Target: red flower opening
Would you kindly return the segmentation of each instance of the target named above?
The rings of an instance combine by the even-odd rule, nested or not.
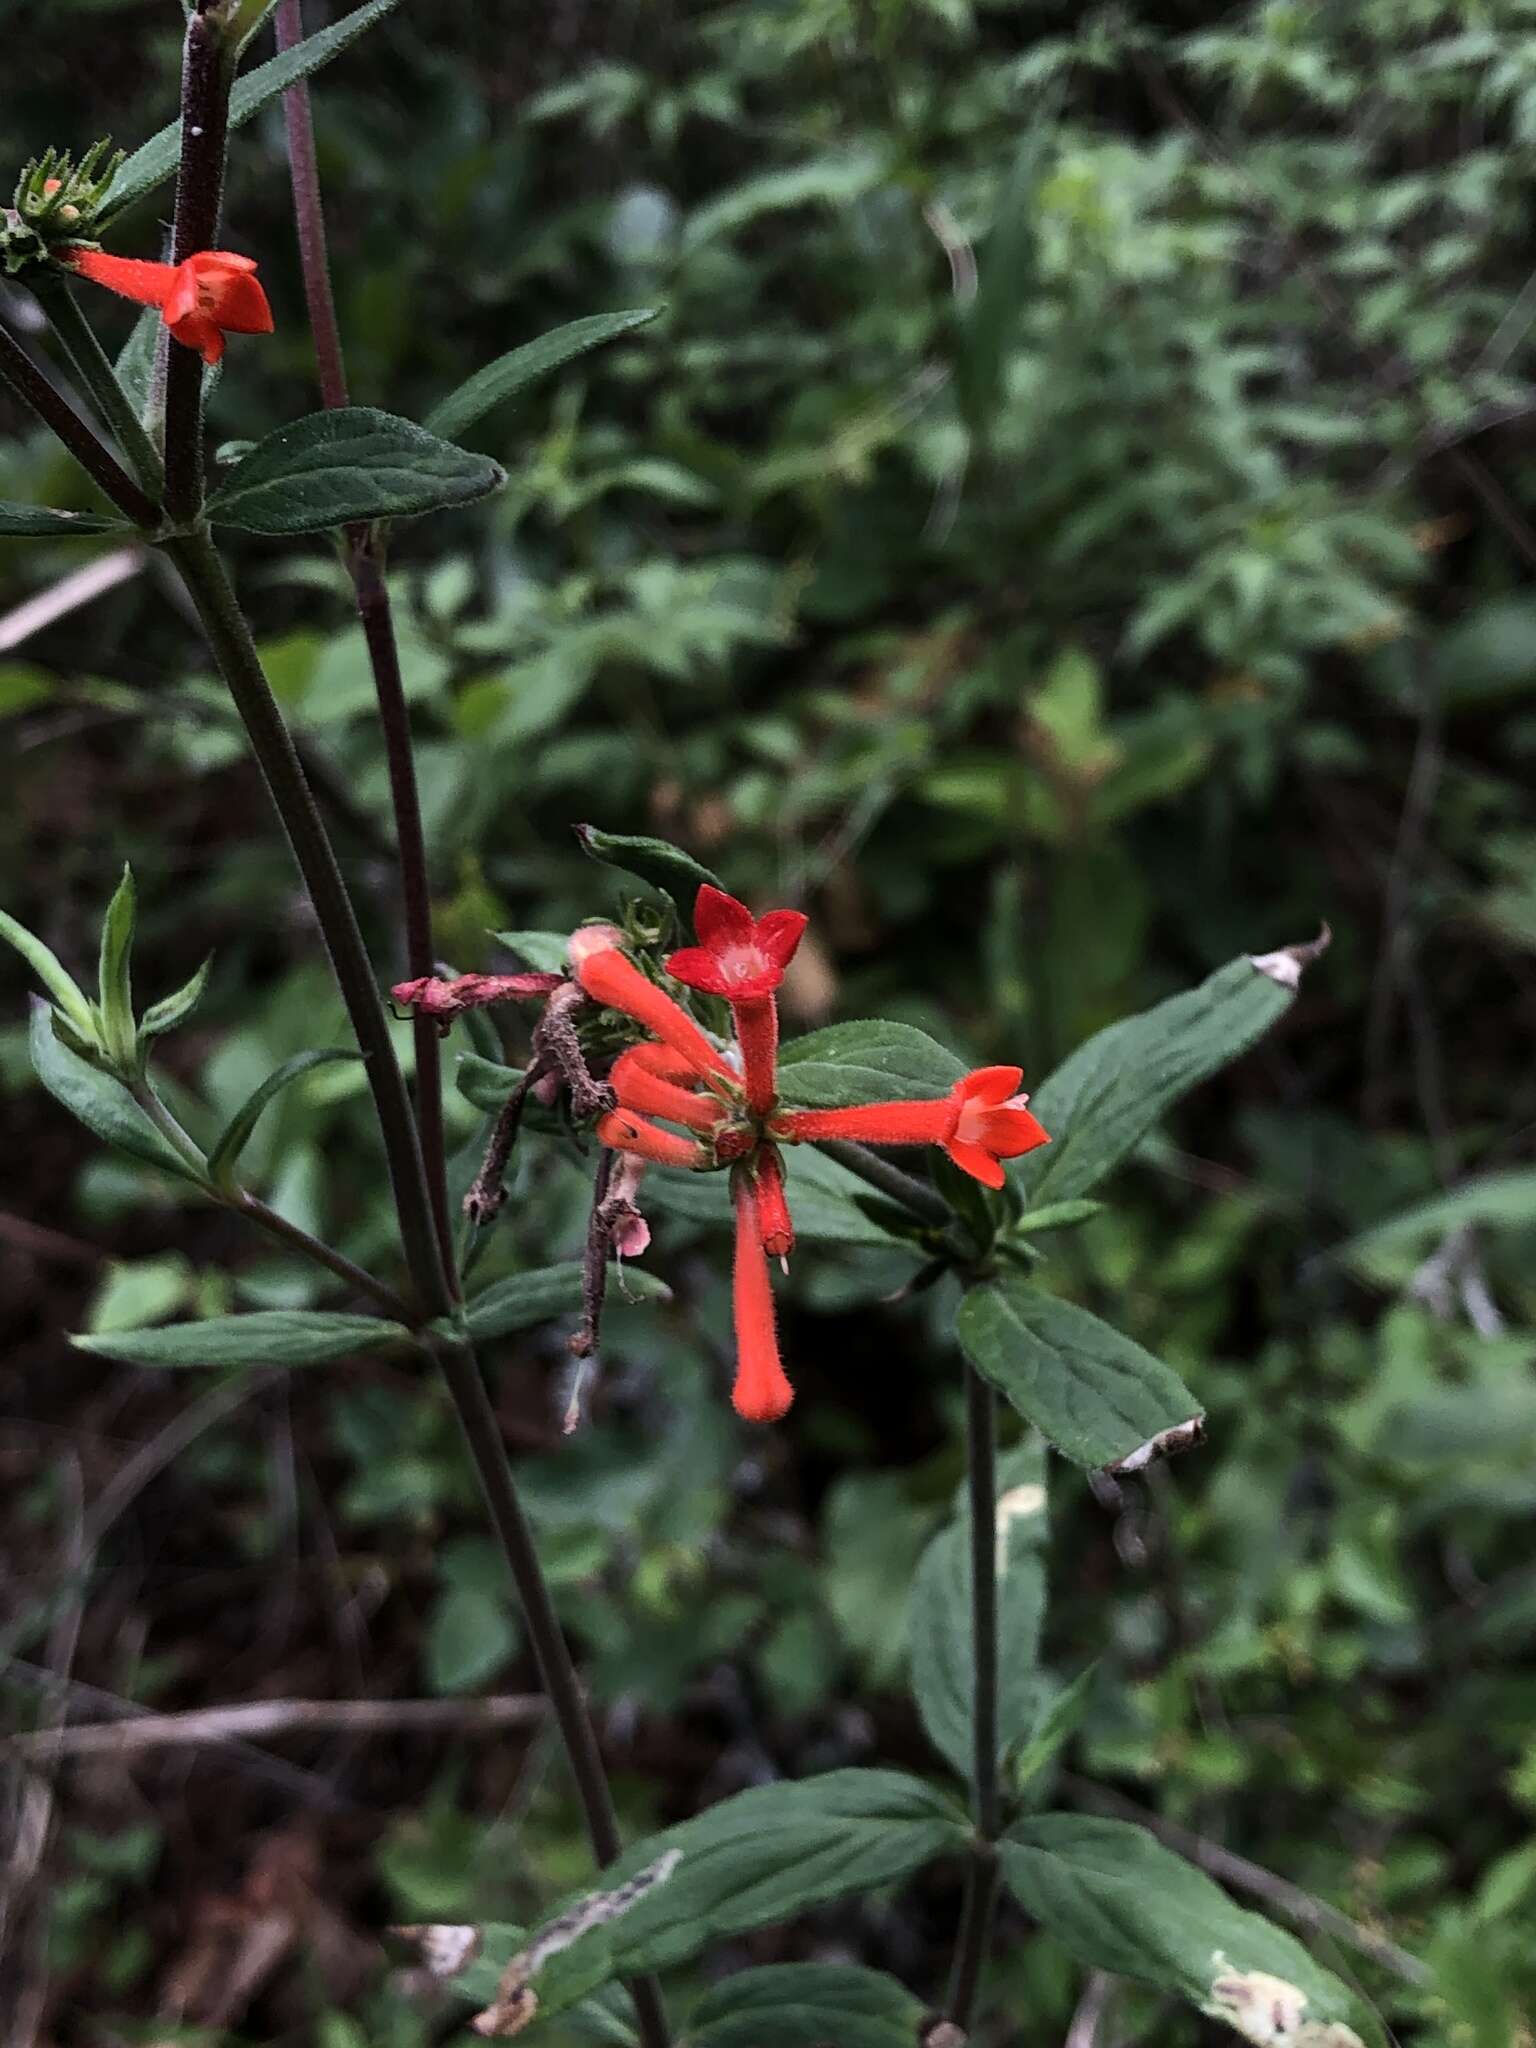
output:
[[[270,305],[256,275],[255,260],[229,251],[199,251],[178,265],[121,258],[95,248],[80,247],[67,250],[61,259],[76,273],[142,305],[159,307],[164,324],[179,343],[198,350],[207,364],[217,363],[223,354],[225,332],[271,333],[274,325]]]
[[[756,920],[742,902],[707,884],[698,889],[693,917],[700,944],[675,951],[667,960],[667,972],[686,986],[736,1002],[769,996],[781,985],[784,972],[797,948],[808,921],[804,914],[789,910],[773,910]]]

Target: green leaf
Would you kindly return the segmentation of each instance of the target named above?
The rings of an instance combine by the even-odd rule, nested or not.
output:
[[[1047,1498],[1044,1446],[1037,1440],[1010,1459],[999,1477],[994,1538],[998,1577],[999,1701],[998,1753],[1000,1758],[1028,1733],[1038,1719],[1044,1684],[1037,1657],[1046,1599],[1044,1554]],[[971,1523],[968,1511],[933,1539],[921,1560],[913,1586],[910,1617],[913,1692],[930,1739],[961,1777],[969,1781],[973,1770],[974,1633],[972,1608]]]
[[[1172,1369],[1084,1309],[1041,1292],[1010,1271],[967,1291],[959,1310],[956,1332],[968,1358],[1069,1460],[1089,1468],[1144,1461],[1150,1447],[1173,1434],[1169,1448],[1202,1417],[1199,1407]]]
[[[637,1974],[683,1963],[717,1941],[756,1927],[779,1924],[832,1899],[896,1881],[941,1854],[961,1849],[970,1835],[964,1815],[951,1801],[911,1777],[893,1771],[847,1769],[803,1780],[752,1787],[669,1829],[641,1840],[609,1868],[601,1892],[583,1896],[590,1928],[547,1957],[532,1979],[542,2018],[557,2012],[612,1976]],[[505,1963],[514,1952],[537,1951],[555,1923],[548,1923],[525,1940],[518,1931],[486,1928],[483,1955],[466,1975],[466,1993],[490,1995]],[[638,1878],[642,1884],[632,1896],[624,1889]]]
[[[71,1337],[77,1347],[137,1365],[163,1367],[285,1367],[318,1363],[412,1341],[410,1330],[389,1320],[334,1312],[271,1310],[158,1327]]]
[[[0,501],[0,537],[56,538],[130,530],[127,521],[97,514],[35,506],[9,501]]]
[[[130,868],[125,865],[122,878],[106,911],[101,931],[98,994],[104,1049],[110,1060],[122,1069],[131,1065],[136,1048],[131,988],[131,954],[136,918],[136,893]]]
[[[1315,954],[1314,947],[1295,947],[1264,956],[1239,956],[1189,991],[1108,1027],[1084,1043],[1035,1092],[1030,1106],[1054,1140],[1016,1168],[1032,1207],[1082,1197],[1128,1154],[1175,1101],[1245,1050],[1283,1015],[1294,1000],[1303,967]]]
[[[231,131],[243,125],[290,85],[320,69],[397,4],[397,0],[369,0],[346,17],[273,58],[236,82],[231,98],[228,118]],[[157,132],[122,164],[95,218],[98,230],[174,175],[180,156],[180,120]]]
[[[1516,1169],[1474,1177],[1459,1187],[1413,1205],[1341,1245],[1332,1256],[1377,1283],[1394,1284],[1405,1280],[1423,1256],[1453,1233],[1476,1225],[1492,1229],[1528,1229],[1536,1220],[1536,1169]]]
[[[582,1262],[570,1261],[530,1271],[513,1274],[493,1284],[468,1303],[465,1312],[469,1335],[478,1342],[502,1337],[578,1310],[582,1307]],[[632,1300],[670,1301],[672,1292],[658,1277],[631,1264],[610,1266],[610,1286]]]
[[[46,1090],[95,1134],[117,1148],[182,1180],[196,1179],[188,1166],[161,1136],[124,1085],[65,1046],[55,1034],[52,1015],[47,1004],[38,998],[33,1005],[29,1045],[34,1070]]]
[[[1107,1205],[1094,1199],[1074,1199],[1027,1209],[1012,1227],[1012,1235],[1023,1237],[1077,1226],[1102,1212]]]
[[[973,434],[984,434],[1000,401],[1007,361],[1020,342],[1023,308],[1036,288],[1036,253],[1037,191],[1049,136],[1054,138],[1055,122],[1038,116],[1018,144],[1012,169],[979,258],[975,296],[964,312],[956,374],[958,400],[967,426]]]
[[[165,1034],[181,1024],[195,1009],[205,990],[212,963],[211,954],[181,989],[147,1008],[139,1022],[138,1033],[141,1040],[148,1040]]]
[[[1318,1965],[1293,1936],[1234,1904],[1211,1879],[1169,1850],[1144,1829],[1114,1820],[1051,1813],[1017,1823],[998,1844],[1005,1881],[1028,1913],[1083,1963],[1172,1992],[1255,2042],[1316,2039],[1317,2048],[1360,2048],[1360,2028],[1379,2041],[1379,2028],[1339,1980]],[[1314,2037],[1301,2033],[1303,2023],[1319,2030]]]
[[[501,931],[493,934],[497,941],[515,954],[529,968],[539,972],[559,973],[566,970],[569,933],[526,930],[522,931]]]
[[[67,1020],[84,1039],[95,1040],[96,1026],[89,1001],[50,948],[6,912],[0,911],[0,940],[6,941],[21,954]]]
[[[267,435],[228,474],[207,508],[212,521],[262,535],[289,536],[327,530],[350,522],[416,514],[471,502],[502,486],[506,473],[487,457],[462,451],[410,421],[370,407],[348,407],[310,414]]]
[[[1022,1792],[1051,1764],[1084,1720],[1098,1678],[1099,1664],[1095,1660],[1053,1700],[1011,1762],[1009,1775],[1016,1790]]]
[[[476,372],[429,412],[425,424],[431,432],[456,441],[490,410],[586,352],[656,319],[660,308],[640,308],[590,316],[568,323],[508,352]]]
[[[158,307],[148,306],[139,315],[115,363],[115,372],[135,413],[144,419],[153,387],[155,365],[161,336],[166,332]]]
[[[522,1078],[523,1070],[510,1067],[473,1053],[459,1055],[455,1068],[455,1083],[460,1093],[477,1108],[492,1113],[500,1111]]]
[[[518,1627],[504,1600],[478,1588],[450,1587],[435,1603],[427,1629],[423,1653],[428,1684],[435,1694],[471,1692],[495,1676],[517,1651],[520,1639]]]
[[[786,1103],[809,1108],[836,1108],[894,1099],[933,1099],[947,1096],[966,1070],[962,1062],[919,1029],[899,1023],[875,1019],[833,1025],[796,1039],[781,1047],[779,1059],[780,1090]]]
[[[654,885],[681,907],[685,923],[691,923],[692,906],[699,886],[706,884],[721,888],[718,877],[683,850],[659,838],[607,833],[587,823],[575,827],[576,836],[583,851],[598,861],[620,869]]]
[[[913,2048],[920,2036],[924,2007],[894,1979],[875,1970],[846,1965],[801,1963],[765,1966],[740,1972],[705,1993],[688,2015],[687,2037],[691,2048],[782,2048],[824,2048],[835,2041],[838,2048]]]
[[[308,1049],[289,1058],[254,1090],[227,1124],[208,1155],[209,1176],[225,1188],[232,1184],[235,1166],[264,1109],[278,1093],[292,1082],[318,1066],[341,1060],[355,1060],[362,1057],[356,1050],[337,1048]]]

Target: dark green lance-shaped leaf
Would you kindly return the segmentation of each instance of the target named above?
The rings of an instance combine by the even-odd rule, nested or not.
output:
[[[128,530],[126,522],[103,515],[36,506],[9,501],[0,501],[0,538],[16,537],[59,538]]]
[[[161,1136],[124,1085],[65,1046],[56,1036],[49,1006],[39,998],[33,1004],[29,1049],[35,1072],[47,1091],[96,1135],[130,1155],[182,1179],[195,1179],[188,1166]]]
[[[1038,116],[1023,136],[977,264],[974,295],[962,314],[961,342],[956,369],[957,394],[966,425],[973,434],[984,435],[999,401],[1008,357],[1020,345],[1022,312],[1036,281],[1038,186],[1055,122]]]
[[[318,1066],[336,1061],[357,1059],[362,1056],[354,1050],[341,1048],[319,1048],[303,1051],[291,1057],[257,1086],[224,1128],[208,1157],[210,1175],[219,1184],[226,1187],[232,1184],[236,1164],[262,1113],[275,1096],[291,1083]]]
[[[1124,1466],[1133,1471],[1163,1451],[1177,1449],[1197,1436],[1201,1410],[1174,1371],[1083,1308],[1043,1293],[1018,1274],[1006,1272],[969,1290],[960,1306],[956,1332],[969,1360],[1070,1460],[1085,1467]]]
[[[160,1367],[286,1367],[312,1364],[413,1341],[406,1327],[387,1320],[342,1313],[276,1310],[213,1318],[196,1322],[72,1337],[75,1346],[133,1364]]]
[[[140,1039],[147,1040],[165,1034],[180,1025],[195,1009],[205,990],[212,965],[211,954],[180,989],[147,1008],[139,1021],[138,1030]]]
[[[434,434],[457,440],[487,412],[583,354],[655,319],[660,308],[640,308],[588,316],[555,329],[501,356],[472,375],[428,414],[425,424]]]
[[[152,392],[156,359],[161,338],[166,332],[158,307],[147,306],[135,322],[115,364],[116,375],[135,412],[143,417]]]
[[[993,1538],[998,1583],[999,1757],[1005,1754],[1038,1723],[1045,1687],[1037,1656],[1046,1598],[1044,1559],[1047,1496],[1044,1445],[1037,1439],[1009,1459],[1000,1472]],[[913,1688],[922,1721],[933,1743],[964,1779],[973,1771],[974,1645],[970,1517],[967,1511],[935,1537],[924,1553],[913,1586],[910,1613]]]
[[[931,1099],[945,1097],[965,1071],[963,1063],[921,1030],[899,1023],[875,1019],[837,1024],[800,1037],[783,1046],[778,1059],[782,1099],[793,1105],[817,1108],[836,1108],[894,1099]]]
[[[1102,1212],[1106,1205],[1094,1199],[1073,1199],[1026,1210],[1018,1219],[1013,1229],[1020,1237],[1075,1227]]]
[[[509,1276],[495,1282],[467,1304],[465,1314],[470,1336],[478,1342],[502,1337],[581,1309],[583,1298],[581,1261],[569,1261]],[[671,1290],[654,1275],[631,1264],[610,1266],[609,1281],[617,1296],[646,1301],[671,1300]]]
[[[0,938],[18,951],[71,1025],[84,1039],[94,1039],[95,1022],[88,999],[49,947],[15,919],[0,910]]]
[[[689,2014],[686,2040],[695,2048],[825,2048],[913,2048],[921,2036],[922,2003],[894,1979],[872,1969],[832,1964],[783,1964],[744,1970],[706,1992]]]
[[[998,1844],[1005,1881],[1028,1913],[1083,1963],[1176,1994],[1253,2042],[1294,2042],[1314,2048],[1361,2048],[1362,2037],[1379,2042],[1380,2027],[1339,1980],[1318,1965],[1295,1937],[1234,1904],[1211,1879],[1166,1848],[1144,1829],[1114,1820],[1053,1813],[1021,1821]]]
[[[589,824],[580,824],[574,829],[582,850],[601,863],[621,869],[658,888],[679,906],[685,921],[691,923],[692,906],[699,887],[705,884],[722,887],[717,876],[686,852],[662,839],[640,835],[623,835],[604,832]]]
[[[131,954],[136,918],[136,894],[131,869],[125,865],[123,876],[104,916],[100,939],[98,997],[105,1050],[113,1063],[125,1068],[133,1057],[135,1038],[131,988]]]
[[[803,1780],[752,1787],[679,1825],[639,1841],[610,1868],[601,1891],[585,1895],[531,1935],[487,1927],[482,1957],[456,1986],[471,1996],[491,1996],[507,1962],[515,1953],[526,1960],[542,2018],[559,2011],[611,1977],[672,1967],[722,1939],[765,1925],[776,1926],[833,1898],[894,1882],[935,1857],[964,1846],[969,1826],[956,1804],[914,1779],[893,1771],[849,1769]]]
[[[1218,970],[1196,988],[1113,1025],[1086,1041],[1036,1091],[1030,1105],[1054,1141],[1029,1157],[1016,1170],[1032,1208],[1082,1196],[1127,1155],[1175,1101],[1252,1045],[1293,1003],[1303,968],[1326,945],[1326,933],[1321,941],[1261,956],[1241,956]]]
[[[240,127],[289,86],[322,67],[395,6],[399,0],[369,0],[367,4],[263,64],[236,82],[230,101],[229,128]],[[161,129],[128,158],[120,168],[95,218],[98,230],[174,175],[180,155],[180,121]]]
[[[1097,1680],[1099,1666],[1096,1662],[1087,1667],[1075,1680],[1046,1705],[1026,1739],[1010,1761],[1008,1775],[1016,1790],[1023,1792],[1052,1763],[1081,1724],[1087,1712]]]
[[[461,450],[408,420],[370,407],[348,407],[310,414],[266,436],[229,473],[209,504],[209,517],[218,523],[269,536],[290,536],[329,529],[349,522],[418,514],[471,502],[500,487],[506,474],[488,458]]]

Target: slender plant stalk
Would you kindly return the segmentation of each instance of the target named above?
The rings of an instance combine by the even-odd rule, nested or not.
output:
[[[0,327],[0,380],[49,427],[53,434],[114,505],[139,527],[152,530],[160,523],[160,511],[63,396],[42,373],[8,330]]]
[[[222,21],[210,17],[210,0],[197,0],[188,22],[183,55],[181,144],[175,200],[172,259],[176,264],[217,245],[228,139],[228,105],[237,50]],[[200,514],[204,490],[203,425],[203,362],[197,349],[175,345],[168,351],[165,394],[166,508],[177,523],[188,523]]]
[[[623,1845],[591,1719],[553,1605],[507,1459],[502,1435],[472,1351],[465,1345],[444,1345],[439,1357],[495,1528],[515,1580],[541,1680],[559,1726],[584,1813],[587,1830],[599,1862],[606,1865],[618,1857]],[[658,1985],[653,1977],[627,1980],[644,2048],[669,2048],[669,2028]]]
[[[380,529],[360,523],[347,527],[347,562],[374,680],[385,747],[395,825],[409,976],[417,978],[435,973],[430,881],[410,725],[385,566],[385,544]],[[348,385],[329,266],[327,238],[308,83],[301,79],[283,95],[297,240],[323,405],[329,410],[348,405]],[[452,1285],[457,1286],[457,1264],[447,1196],[440,1037],[433,1020],[418,1013],[413,1019],[417,1124],[443,1261]],[[302,0],[280,0],[275,25],[280,52],[303,40]]]
[[[960,1930],[946,2013],[962,2031],[969,2031],[991,1933],[998,1886],[997,1858],[993,1845],[1001,1828],[1002,1812],[998,1768],[998,1654],[996,1555],[996,1394],[968,1362],[965,1368],[967,1419],[967,1459],[973,1631],[973,1809],[977,1833],[967,1874]]]
[[[361,1048],[384,1144],[406,1260],[420,1315],[429,1318],[449,1313],[453,1303],[428,1199],[414,1120],[375,976],[335,854],[219,554],[205,530],[177,536],[166,544],[196,607],[211,648],[241,717],[306,885],[352,1027]]]
[[[45,272],[33,289],[78,374],[145,492],[157,499],[164,491],[164,471],[160,455],[124,390],[93,328],[79,309],[67,280],[56,272]]]
[[[922,1221],[938,1227],[950,1226],[954,1221],[953,1211],[940,1193],[930,1185],[913,1177],[875,1152],[858,1143],[842,1140],[818,1140],[818,1149],[902,1206]]]

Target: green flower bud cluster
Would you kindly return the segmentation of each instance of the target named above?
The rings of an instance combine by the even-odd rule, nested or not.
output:
[[[0,246],[7,274],[15,275],[35,265],[50,262],[55,243],[91,240],[97,211],[124,160],[124,151],[112,151],[109,137],[92,144],[77,166],[69,153],[50,148],[24,166],[16,184],[11,208],[0,215]]]

